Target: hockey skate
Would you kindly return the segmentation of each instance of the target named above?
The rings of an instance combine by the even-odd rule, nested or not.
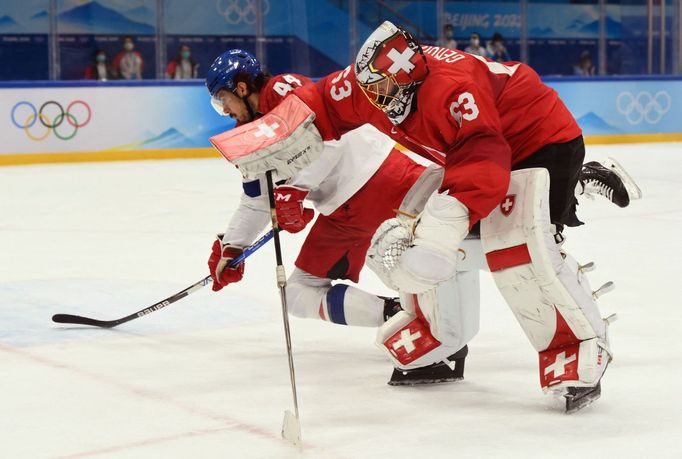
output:
[[[448,357],[448,363],[444,362],[439,362],[423,367],[407,370],[394,369],[392,376],[388,384],[392,386],[414,386],[457,381],[463,379],[465,359],[468,353],[468,346],[465,346],[454,354]]]
[[[568,388],[563,396],[565,399],[565,412],[569,414],[573,413],[589,405],[601,397],[601,384],[599,381],[595,387],[572,387]]]
[[[584,164],[580,175],[579,184],[583,188],[580,194],[584,194],[588,197],[594,199],[594,195],[601,195],[620,207],[627,207],[631,200],[640,199],[642,195],[641,191],[632,178],[618,162],[611,157],[601,162],[593,161]]]
[[[380,296],[384,301],[383,317],[385,322],[399,312],[403,310],[400,304],[399,298],[384,297]]]
[[[586,384],[578,379],[571,381],[578,374],[567,374],[565,379],[561,384],[546,389],[548,393],[552,394],[555,402],[563,404],[566,413],[571,414],[591,404],[601,397],[601,380],[611,358],[605,348],[598,346],[598,352],[597,361],[594,363],[595,369],[599,374],[596,383]],[[578,346],[568,346],[559,356],[560,360],[563,356],[568,358],[563,362],[569,362],[577,357],[579,353],[572,353],[572,350],[577,350]],[[578,364],[575,365],[577,370]]]

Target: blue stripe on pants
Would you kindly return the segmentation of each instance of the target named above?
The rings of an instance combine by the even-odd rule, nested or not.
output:
[[[338,324],[347,325],[345,318],[344,307],[344,299],[346,291],[349,286],[344,284],[338,284],[331,287],[327,292],[326,298],[328,314],[331,322]]]

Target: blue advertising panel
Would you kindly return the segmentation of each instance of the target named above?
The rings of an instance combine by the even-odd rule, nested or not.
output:
[[[265,36],[262,42],[264,55],[260,56],[271,73],[296,72],[314,76],[323,76],[347,65],[350,59],[349,50],[349,20],[348,13],[331,2],[311,0],[294,0],[287,2],[271,0],[262,0],[263,32]],[[240,47],[250,52],[256,53],[256,26],[257,14],[255,1],[195,0],[193,8],[188,10],[186,2],[182,0],[167,0],[165,6],[165,28],[167,36],[167,56],[174,56],[180,44],[189,44],[196,59],[200,63],[199,76],[203,76],[206,68],[218,54],[230,48]],[[368,35],[372,30],[361,25],[358,34]]]
[[[505,38],[516,39],[520,38],[521,22],[521,14],[519,5],[515,3],[492,2],[488,3],[468,3],[446,2],[445,10],[444,23],[452,24],[456,38],[465,38],[474,32],[479,33],[484,39],[491,37],[496,32],[502,34]]]
[[[20,2],[10,1],[0,2],[0,63],[0,80],[45,79],[49,78],[48,59],[48,34],[49,30],[48,17],[49,0],[24,0]]]
[[[639,80],[611,79],[575,80],[567,81],[558,79],[545,82],[557,91],[582,128],[585,135],[608,135],[617,136],[639,134],[682,133],[682,79],[643,79]]]

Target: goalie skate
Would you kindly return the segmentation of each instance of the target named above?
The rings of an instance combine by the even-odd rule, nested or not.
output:
[[[563,396],[565,399],[565,410],[567,414],[573,413],[591,404],[601,397],[601,385],[599,381],[595,387],[572,387],[568,388]]]
[[[618,162],[612,158],[608,158],[601,162],[593,161],[584,164],[580,177],[580,183],[583,188],[583,194],[591,198],[597,195],[605,197],[620,207],[627,207],[631,200],[641,199],[642,194],[640,189],[632,178]]]
[[[440,362],[423,367],[407,370],[394,369],[392,376],[388,383],[390,386],[411,386],[441,383],[458,381],[463,379],[465,359],[468,353],[468,346],[465,346],[454,354],[448,357],[447,362]]]

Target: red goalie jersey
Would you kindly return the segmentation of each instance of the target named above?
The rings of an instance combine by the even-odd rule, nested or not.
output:
[[[507,190],[512,166],[548,144],[567,142],[581,136],[581,130],[555,91],[542,83],[538,75],[528,66],[515,62],[503,64],[455,50],[436,47],[424,47],[429,73],[417,90],[410,114],[397,126],[392,123],[384,112],[371,103],[358,85],[352,66],[324,78],[314,85],[307,85],[296,90],[296,94],[316,112],[315,124],[325,140],[336,139],[346,132],[366,123],[371,124],[396,141],[422,156],[444,165],[446,172],[441,189],[459,200],[469,209],[471,225],[489,214],[503,199]]]

